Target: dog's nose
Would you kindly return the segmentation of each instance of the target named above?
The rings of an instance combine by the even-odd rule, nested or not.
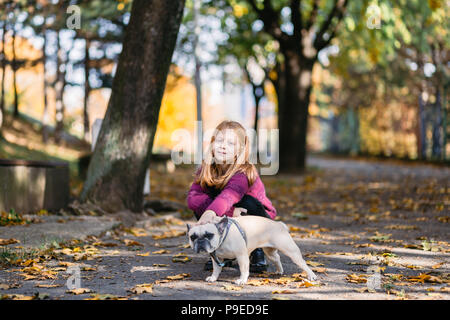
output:
[[[194,245],[194,250],[197,254],[198,253],[202,251],[207,251],[206,248],[206,240],[197,240],[195,244]]]

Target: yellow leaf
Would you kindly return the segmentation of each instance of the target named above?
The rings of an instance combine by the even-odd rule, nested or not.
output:
[[[139,256],[146,257],[150,255],[150,252],[145,252],[147,253],[138,253],[137,256]]]
[[[295,294],[296,292],[292,290],[285,289],[283,290],[276,290],[272,291],[272,294]]]
[[[170,251],[163,249],[160,250],[152,252],[152,254],[161,254],[170,253]]]
[[[166,279],[169,280],[181,280],[183,279],[192,276],[188,273],[181,273],[183,274],[179,274],[172,276],[167,276]]]
[[[242,287],[238,286],[228,285],[224,285],[223,289],[227,291],[238,291],[242,290]]]
[[[0,237],[0,245],[6,245],[18,243],[21,241],[18,240],[13,238],[7,239],[1,239]]]
[[[67,290],[66,293],[70,293],[76,295],[87,293],[93,292],[90,289],[86,288],[75,288],[77,289]]]
[[[136,241],[129,239],[125,239],[123,240],[126,246],[142,246],[144,245]]]
[[[149,283],[144,283],[146,284],[141,284],[137,285],[133,288],[129,290],[131,292],[136,294],[149,293],[153,293],[153,284]]]

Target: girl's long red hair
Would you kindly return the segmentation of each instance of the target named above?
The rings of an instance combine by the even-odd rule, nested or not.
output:
[[[223,189],[234,174],[238,172],[242,172],[247,176],[250,187],[254,182],[258,175],[256,167],[249,161],[250,150],[249,139],[243,126],[239,123],[235,121],[226,121],[221,122],[215,129],[211,139],[210,144],[206,153],[206,159],[202,160],[202,165],[200,171],[196,176],[195,182],[200,184],[204,189],[207,186]],[[218,164],[214,162],[213,144],[218,133],[230,129],[237,135],[239,143],[239,148],[234,162],[230,164]]]

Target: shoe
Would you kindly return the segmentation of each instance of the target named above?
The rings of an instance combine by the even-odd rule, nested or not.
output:
[[[264,252],[261,248],[258,248],[253,251],[250,256],[250,272],[255,273],[261,273],[265,271],[267,271],[268,267],[265,257]]]
[[[213,266],[212,259],[210,259],[205,263],[204,267],[204,271],[211,271],[213,270]],[[236,268],[236,265],[232,263],[236,260],[234,259],[226,259],[224,260],[225,266],[223,267],[227,267]]]

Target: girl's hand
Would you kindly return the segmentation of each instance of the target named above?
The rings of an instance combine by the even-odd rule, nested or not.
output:
[[[215,212],[211,210],[208,210],[204,212],[197,223],[197,225],[200,225],[210,223],[214,223],[219,221],[216,221],[221,219],[216,215],[216,213]]]
[[[242,212],[246,213],[247,211],[247,209],[238,207],[236,207],[233,212],[233,217],[240,217]]]

